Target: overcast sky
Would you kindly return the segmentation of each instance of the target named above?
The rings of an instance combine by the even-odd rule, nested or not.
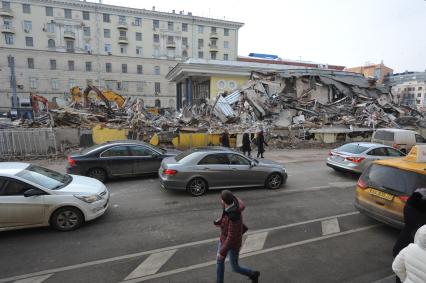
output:
[[[258,1],[228,0],[203,1],[197,0],[129,0],[125,1],[111,0],[104,0],[103,4],[122,5],[130,7],[150,9],[154,6],[160,11],[182,10],[191,12],[195,15],[239,21],[246,24],[240,29],[238,54],[246,56],[251,52],[274,54],[286,59],[313,61],[320,63],[335,64],[351,67],[363,65],[367,62],[378,63],[382,61],[397,72],[402,72],[406,70],[421,71],[426,70],[426,0],[288,0],[272,1],[268,0]]]

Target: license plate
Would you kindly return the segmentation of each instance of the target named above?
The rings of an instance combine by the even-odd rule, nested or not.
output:
[[[370,194],[390,201],[393,200],[394,196],[390,194],[374,189],[369,188],[365,190]]]

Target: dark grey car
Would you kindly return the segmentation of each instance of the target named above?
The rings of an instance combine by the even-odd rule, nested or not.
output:
[[[207,148],[199,148],[186,151],[174,157],[165,158],[161,164],[159,171],[161,186],[166,189],[186,190],[191,194],[195,196],[199,196],[205,193],[209,189],[218,189],[244,187],[266,187],[272,189],[278,189],[287,180],[287,174],[285,169],[281,164],[268,160],[258,160],[248,158],[240,153],[230,149],[224,148],[209,147]]]
[[[180,151],[162,149],[143,142],[131,140],[122,140],[109,142],[84,149],[77,153],[71,154],[68,158],[67,172],[70,174],[83,175],[98,179],[103,182],[108,178],[123,177],[127,177],[146,174],[156,174],[163,159],[180,153]]]

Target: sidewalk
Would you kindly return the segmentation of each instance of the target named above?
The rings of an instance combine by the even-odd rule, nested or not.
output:
[[[285,149],[280,150],[276,149],[269,151],[268,152],[267,147],[264,155],[266,159],[270,159],[282,163],[294,163],[298,162],[321,161],[325,161],[327,158],[330,149],[291,149],[293,150]],[[252,151],[253,157],[258,152]]]

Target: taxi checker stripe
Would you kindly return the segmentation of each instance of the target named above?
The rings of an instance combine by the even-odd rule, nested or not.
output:
[[[10,281],[23,279],[31,277],[66,271],[91,266],[103,264],[116,261],[139,257],[152,254],[170,250],[194,246],[218,241],[216,236],[215,238],[192,242],[158,249],[130,254],[109,258],[92,261],[78,264],[45,270],[21,275],[13,276],[6,278],[0,279],[0,283],[10,282]],[[271,231],[293,227],[326,220],[329,219],[344,217],[359,214],[358,210],[347,213],[313,219],[300,222],[283,225],[259,230],[251,231],[247,232],[247,235],[258,233]]]

